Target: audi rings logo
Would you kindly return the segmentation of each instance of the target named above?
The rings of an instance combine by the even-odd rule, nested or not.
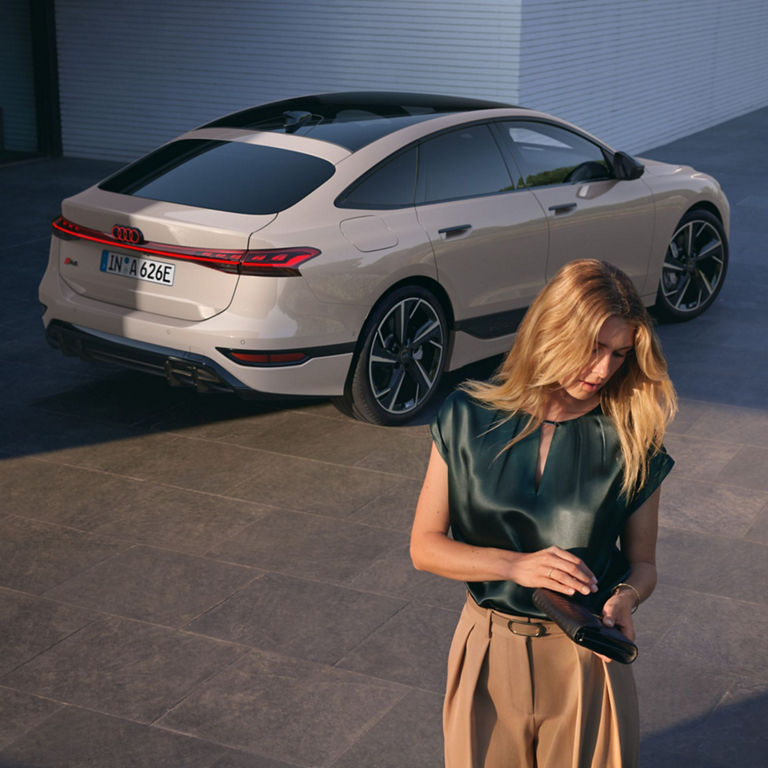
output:
[[[114,225],[112,229],[112,234],[115,239],[122,242],[137,244],[143,242],[144,238],[140,230],[136,228],[118,225]]]

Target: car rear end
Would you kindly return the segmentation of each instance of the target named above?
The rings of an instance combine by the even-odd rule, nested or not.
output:
[[[334,163],[350,153],[331,145],[305,153],[271,145],[269,136],[223,130],[194,132],[156,151],[94,187],[62,202],[62,214],[54,220],[48,268],[40,285],[47,339],[64,353],[113,362],[165,376],[173,384],[192,384],[200,390],[266,391],[287,394],[339,394],[351,358],[354,330],[342,331],[348,323],[316,298],[301,278],[300,267],[322,253],[316,245],[269,238],[269,226],[283,209],[289,208],[333,175]]]

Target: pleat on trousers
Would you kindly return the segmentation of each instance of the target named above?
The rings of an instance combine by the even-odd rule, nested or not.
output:
[[[637,696],[631,667],[614,662],[607,662],[572,642],[553,622],[541,622],[547,633],[540,637],[522,636],[509,631],[511,616],[479,607],[469,596],[456,629],[449,655],[447,687],[443,715],[446,768],[636,768],[639,739]],[[526,629],[515,623],[516,629]]]

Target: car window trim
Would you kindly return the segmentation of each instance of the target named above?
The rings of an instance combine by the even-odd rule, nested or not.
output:
[[[604,181],[617,180],[612,170],[612,159],[615,152],[606,145],[568,126],[542,118],[522,116],[511,116],[507,117],[496,118],[491,121],[494,125],[493,131],[498,132],[498,141],[505,156],[509,155],[509,159],[514,162],[516,168],[521,169],[514,147],[514,141],[504,136],[503,124],[516,123],[536,123],[549,126],[572,134],[593,145],[602,153],[604,160],[608,166],[609,174],[606,178],[595,179],[590,181]],[[585,183],[585,181],[574,181],[530,186],[525,183],[525,177],[520,169],[519,179],[521,184],[520,189],[530,190],[571,186]]]

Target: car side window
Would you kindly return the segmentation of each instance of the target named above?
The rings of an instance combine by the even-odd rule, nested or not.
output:
[[[526,187],[533,187],[608,179],[613,177],[611,167],[602,149],[591,141],[569,130],[543,122],[510,121],[501,123],[500,136],[523,174],[523,182]]]
[[[392,209],[412,206],[414,202],[417,160],[417,151],[414,147],[380,164],[348,188],[336,201],[336,205],[343,208]]]
[[[442,134],[421,143],[419,147],[419,176],[417,198],[418,203],[430,203],[502,193],[513,190],[514,184],[497,143],[487,125],[472,125]]]

